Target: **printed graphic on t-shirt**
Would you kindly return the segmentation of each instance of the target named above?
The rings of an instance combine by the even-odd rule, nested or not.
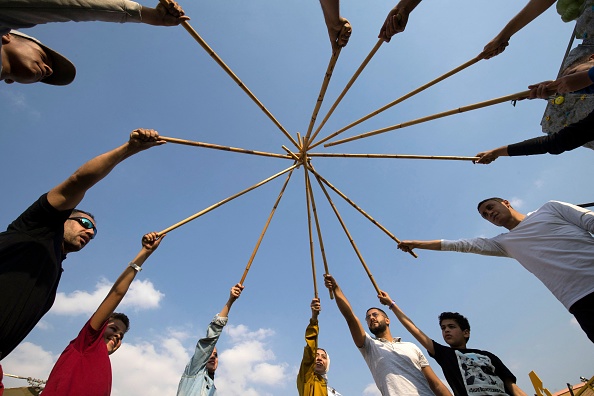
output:
[[[476,353],[463,353],[456,350],[456,356],[458,360],[458,364],[467,389],[468,395],[505,395],[504,383],[500,378],[496,376],[495,369],[489,357]]]

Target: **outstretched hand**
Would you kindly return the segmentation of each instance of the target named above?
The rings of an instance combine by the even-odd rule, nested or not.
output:
[[[413,249],[417,247],[414,241],[404,240],[406,241],[402,241],[399,243],[398,244],[397,248],[403,251],[404,252],[408,253],[412,252]]]
[[[166,235],[165,234],[160,236],[155,232],[151,232],[146,234],[142,237],[142,247],[152,253],[153,252],[158,248],[161,242]]]
[[[163,140],[160,140],[159,135],[157,131],[150,129],[146,129],[140,128],[132,131],[128,142],[131,147],[138,151],[142,151],[154,146],[161,145],[167,143]]]
[[[502,53],[509,44],[509,38],[504,38],[497,36],[486,45],[483,50],[479,55],[480,58],[485,59],[489,59],[494,57]]]
[[[237,300],[239,298],[244,287],[242,284],[238,283],[230,289],[230,299],[233,301]]]
[[[479,159],[477,160],[473,160],[473,163],[484,164],[489,164],[494,161],[502,155],[502,153],[500,152],[502,148],[499,148],[495,149],[481,152],[475,155],[475,157],[479,157]],[[506,150],[507,146],[505,146]]]
[[[392,300],[388,294],[389,293],[380,290],[378,297],[381,304],[384,305],[390,306],[392,304]]]
[[[379,33],[378,38],[382,39],[386,42],[390,42],[392,36],[405,30],[409,15],[409,11],[402,7],[401,8],[400,3],[390,11],[384,23],[381,28]]]
[[[141,13],[143,22],[155,26],[176,26],[190,19],[190,18],[186,16],[183,10],[175,0],[163,0],[154,8],[142,7]]]
[[[352,29],[351,25],[348,20],[340,16],[337,24],[333,26],[328,25],[327,28],[333,51],[346,46],[352,33]]]
[[[310,305],[312,313],[312,318],[316,319],[318,316],[321,310],[320,298],[313,298]]]
[[[324,285],[330,290],[334,291],[338,286],[336,280],[329,274],[325,274],[324,277]]]

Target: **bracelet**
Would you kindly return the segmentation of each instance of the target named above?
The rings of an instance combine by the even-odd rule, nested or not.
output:
[[[392,302],[388,307],[390,309],[395,305],[395,301],[393,299]]]
[[[142,269],[142,267],[141,267],[135,263],[134,262],[130,262],[128,266],[134,269],[137,273],[141,271]]]

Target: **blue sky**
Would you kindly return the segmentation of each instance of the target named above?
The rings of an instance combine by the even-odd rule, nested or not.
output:
[[[3,126],[0,134],[1,224],[7,225],[41,194],[63,180],[85,161],[123,143],[133,128],[152,128],[167,136],[278,153],[288,140],[182,27],[162,28],[131,24],[71,23],[40,26],[25,31],[72,58],[78,69],[77,80],[68,87],[3,85],[0,90]],[[428,335],[441,342],[437,316],[442,311],[460,311],[473,325],[470,346],[494,351],[518,377],[518,386],[532,394],[528,373],[534,369],[552,392],[593,374],[592,346],[570,315],[537,279],[513,260],[445,252],[418,251],[418,260],[397,250],[395,243],[334,194],[334,200],[376,281]],[[7,373],[46,378],[55,360],[93,312],[113,282],[140,247],[143,233],[161,230],[289,166],[291,161],[168,144],[131,157],[88,193],[81,206],[97,216],[99,235],[86,249],[67,258],[56,306],[2,365]],[[196,341],[227,299],[230,287],[238,282],[283,182],[282,177],[170,233],[139,276],[121,308],[133,322],[123,347],[112,357],[115,395],[172,395]],[[401,239],[453,239],[504,232],[481,219],[475,209],[477,201],[490,196],[504,196],[525,213],[552,199],[576,203],[592,202],[594,194],[590,181],[591,151],[581,148],[559,156],[501,158],[487,167],[454,161],[316,158],[315,169]],[[313,295],[302,168],[294,174],[246,279],[244,293],[231,310],[229,324],[219,343],[220,361],[216,382],[222,396],[296,394],[294,384]],[[293,136],[306,131],[331,52],[318,1],[182,2],[192,25]],[[412,13],[407,30],[382,46],[319,135],[327,135],[476,56],[523,4],[511,0],[497,1],[425,1]],[[563,24],[553,7],[514,37],[503,55],[479,63],[343,134],[344,137],[524,90],[528,84],[555,78],[574,24]],[[539,135],[545,101],[521,101],[515,107],[505,103],[318,151],[472,156],[478,152]],[[322,303],[320,343],[331,355],[330,383],[344,395],[378,395],[366,365],[353,344],[345,322],[323,287],[321,257],[316,253],[318,287]],[[361,319],[367,308],[378,304],[377,295],[321,191],[314,186],[329,267]],[[320,120],[375,43],[378,31],[393,2],[375,0],[371,2],[342,2],[342,14],[354,25],[351,41],[341,54],[319,116]],[[412,342],[412,337],[393,319],[392,333]],[[435,370],[443,379],[440,368],[430,359]],[[24,384],[10,379],[8,385]]]

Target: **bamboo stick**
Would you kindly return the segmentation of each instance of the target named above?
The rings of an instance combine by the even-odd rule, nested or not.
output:
[[[351,141],[397,129],[402,128],[447,116],[481,108],[500,103],[513,100],[520,100],[528,97],[530,90],[526,90],[521,92],[469,105],[424,117],[399,124],[376,130],[325,144],[325,147],[333,146]]]
[[[362,264],[365,270],[377,293],[379,294],[380,290],[362,256],[344,222],[328,193],[321,181],[318,179],[316,174],[314,173],[319,184],[326,197],[332,208],[344,231],[355,252]]]
[[[333,153],[308,153],[308,157],[334,157],[357,158],[364,158],[387,159],[418,159],[441,160],[451,160],[474,161],[479,159],[479,157],[455,156],[440,156],[418,155],[390,154],[355,154]]]
[[[575,206],[577,206],[585,208],[594,206],[594,202],[590,202],[590,203],[579,204]]]
[[[320,180],[334,191],[348,203],[379,228],[394,241],[399,244],[401,241],[386,228],[378,222],[361,208],[357,205],[343,193],[318,173],[315,170],[311,164],[308,164],[312,173],[316,176],[319,182]],[[417,254],[411,250],[409,253],[415,258],[419,258]]]
[[[226,151],[236,152],[256,155],[263,156],[280,158],[287,159],[291,159],[290,156],[286,155],[245,149],[219,145],[215,144],[206,143],[175,138],[169,137],[160,136],[159,138],[170,143],[186,145],[201,147]]]
[[[286,146],[282,145],[281,147],[296,161],[300,163],[301,161],[299,157],[294,153],[287,148]]]
[[[340,54],[342,47],[338,47],[333,53],[329,61],[321,87],[316,104],[313,111],[304,141],[305,144],[308,144],[319,110],[322,104],[335,66]]]
[[[367,56],[351,78],[326,115],[316,130],[311,139],[312,142],[323,127],[345,95],[371,59],[379,49],[383,43],[383,39],[379,39],[378,41]],[[314,144],[310,149],[316,146],[318,144]]]
[[[308,178],[307,171],[307,167],[304,167],[305,187],[306,198],[307,214],[308,230],[310,250],[310,256],[312,268],[312,273],[314,289],[314,298],[318,298],[318,292],[316,278],[316,271],[315,266],[314,253],[313,234],[311,220],[311,209],[310,194],[309,187],[307,182]]]
[[[441,81],[478,62],[483,58],[476,57],[435,79],[425,84],[406,94],[382,107],[346,126],[337,131],[316,143],[318,145],[357,125],[366,120],[409,98]]]
[[[320,246],[320,249],[324,265],[325,273],[326,275],[329,274],[329,270],[323,241],[319,219],[317,214],[317,210],[314,196],[310,181],[309,175],[306,171],[306,185],[309,191],[312,209],[314,216],[318,238]],[[330,288],[329,291],[329,295],[331,300],[335,298],[333,292]]]
[[[290,167],[250,187],[223,200],[219,202],[214,204],[207,208],[177,223],[157,233],[160,236],[169,232],[203,215],[228,202],[268,182],[293,169],[297,167],[297,164],[295,164]]]
[[[297,145],[296,141],[292,138],[288,132],[261,102],[228,66],[224,62],[187,21],[183,21],[181,24],[186,30],[202,47],[240,87],[261,109],[269,118],[285,135],[296,147]],[[163,5],[167,6],[167,0],[159,0]]]
[[[291,170],[288,175],[286,180],[275,202],[271,212],[261,233],[259,238],[249,259],[245,269],[242,277],[239,283],[243,285],[257,252],[265,234],[268,228],[272,218],[275,212],[287,186],[292,175],[293,170]]]

